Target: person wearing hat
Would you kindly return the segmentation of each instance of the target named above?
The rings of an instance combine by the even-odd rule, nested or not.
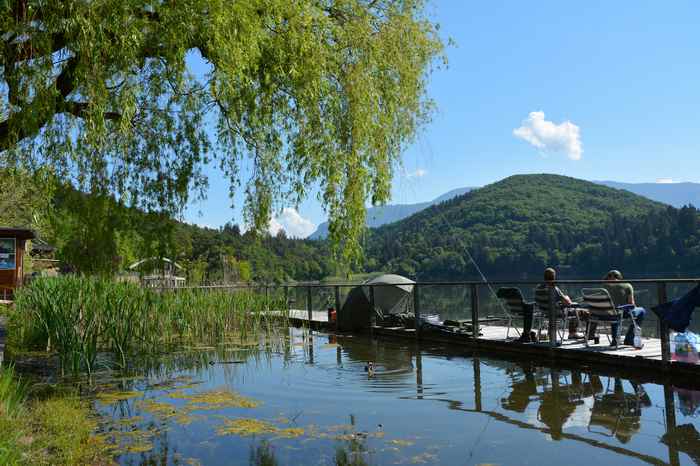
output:
[[[628,318],[632,315],[640,327],[643,321],[646,311],[643,307],[636,306],[634,295],[634,290],[631,284],[622,282],[623,276],[619,270],[609,270],[604,279],[609,283],[603,284],[604,288],[608,291],[616,307],[623,310],[623,317]],[[634,345],[634,324],[630,324],[623,343],[623,345]],[[616,323],[611,325],[613,339],[610,346],[617,346],[617,342],[616,338],[619,330],[619,324]]]

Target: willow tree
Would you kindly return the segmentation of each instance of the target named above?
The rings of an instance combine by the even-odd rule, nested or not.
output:
[[[214,162],[231,182],[231,194],[243,187],[246,221],[261,231],[274,211],[284,204],[295,204],[315,191],[329,214],[331,239],[348,258],[357,258],[366,202],[381,203],[389,199],[391,178],[402,150],[430,115],[431,104],[426,95],[426,78],[443,49],[434,25],[425,17],[423,0],[0,0],[1,85],[0,90],[0,165],[29,169],[50,166],[60,178],[85,191],[113,195],[133,207],[176,213],[187,201],[204,195],[208,183],[202,167]]]

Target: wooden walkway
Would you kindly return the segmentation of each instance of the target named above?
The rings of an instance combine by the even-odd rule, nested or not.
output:
[[[371,331],[374,335],[394,337],[459,345],[488,351],[513,353],[530,357],[556,359],[586,364],[610,366],[629,369],[645,369],[666,373],[700,375],[700,365],[675,361],[665,363],[662,359],[661,339],[643,337],[644,348],[640,349],[627,346],[610,347],[606,334],[601,334],[599,345],[589,341],[590,346],[586,347],[583,340],[564,340],[560,346],[552,346],[546,341],[539,343],[519,343],[513,340],[518,335],[511,329],[510,338],[505,340],[507,327],[483,323],[480,326],[480,337],[475,340],[468,334],[450,333],[425,330],[416,335],[416,330],[411,328],[373,326]],[[329,328],[327,311],[313,311],[311,326],[315,328]],[[308,310],[290,310],[290,318],[294,324],[308,325]]]
[[[574,350],[600,354],[604,354],[625,357],[638,357],[661,360],[662,356],[661,341],[655,338],[643,338],[644,347],[638,350],[630,346],[619,346],[615,348],[610,347],[606,335],[601,335],[599,344],[595,345],[591,340],[587,348],[583,340],[564,340],[560,348],[564,350]],[[502,326],[484,325],[480,325],[481,334],[480,339],[504,342],[507,328]],[[550,347],[548,342],[538,343],[526,344],[523,346],[539,346]],[[514,344],[522,345],[514,342],[513,334],[515,333],[511,328],[509,341]],[[568,333],[569,332],[565,332],[565,337]]]

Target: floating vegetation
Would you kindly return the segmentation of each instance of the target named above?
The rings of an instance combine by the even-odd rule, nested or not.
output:
[[[140,400],[136,401],[135,406],[138,409],[153,416],[162,420],[166,420],[178,415],[178,412],[175,407],[167,403],[160,402],[150,399]]]
[[[404,447],[413,445],[415,443],[413,442],[408,440],[396,439],[392,439],[387,442],[393,445],[402,446]]]
[[[219,435],[235,435],[243,437],[261,435],[273,435],[279,438],[295,438],[305,434],[304,428],[280,428],[269,422],[257,419],[249,418],[241,418],[239,419],[227,420],[224,424],[218,431]]]
[[[135,391],[118,391],[116,392],[102,392],[97,395],[96,398],[100,403],[105,404],[114,404],[126,400],[143,396],[143,392]]]
[[[439,458],[436,454],[426,452],[421,454],[414,456],[410,458],[410,463],[413,464],[433,463]]]
[[[192,410],[215,410],[229,408],[255,408],[259,406],[261,402],[243,396],[233,391],[229,391],[217,390],[192,394],[187,394],[178,390],[167,395],[168,398],[188,400],[188,405],[186,408]]]
[[[95,435],[96,437],[109,446],[109,450],[111,454],[118,455],[126,453],[141,453],[151,451],[154,447],[152,440],[156,432],[150,429],[135,429],[126,431],[118,430],[112,430]]]

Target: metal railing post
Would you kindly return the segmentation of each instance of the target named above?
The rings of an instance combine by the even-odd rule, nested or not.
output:
[[[313,319],[312,306],[312,290],[311,286],[307,286],[307,311],[309,326],[310,328]]]
[[[479,306],[478,285],[473,283],[470,288],[471,302],[472,324],[472,335],[473,339],[477,339],[480,333],[479,324]]]
[[[414,327],[416,339],[420,337],[420,313],[421,315],[420,306],[420,297],[419,286],[417,283],[413,285],[413,300],[414,322]]]
[[[548,315],[549,319],[548,326],[548,334],[550,342],[550,346],[557,346],[556,324],[556,316],[554,308],[555,303],[554,298],[554,284],[548,286],[549,291],[548,296]]]
[[[289,288],[286,284],[284,287],[284,311],[288,316],[289,314]]]
[[[671,360],[670,353],[669,328],[666,323],[659,319],[658,324],[659,337],[661,343],[662,361],[667,362]],[[657,285],[657,291],[658,305],[667,302],[667,291],[665,282],[659,282]]]

